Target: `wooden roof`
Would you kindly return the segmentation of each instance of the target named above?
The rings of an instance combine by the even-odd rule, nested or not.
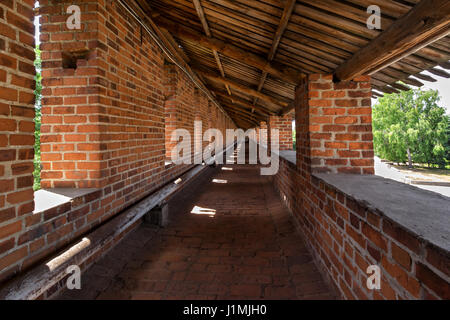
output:
[[[450,69],[450,1],[445,0],[242,0],[135,0],[147,17],[177,48],[178,54],[197,74],[233,119],[243,121],[250,127],[270,114],[285,113],[291,110],[295,86],[304,74],[317,73],[334,73],[338,80],[358,73],[371,74],[374,96],[406,89],[398,81],[415,86],[422,86],[421,80],[436,81],[435,77],[421,75],[422,71],[427,70],[438,77],[450,77],[449,73],[439,68]],[[382,30],[370,30],[366,25],[368,5],[377,5],[382,9]]]

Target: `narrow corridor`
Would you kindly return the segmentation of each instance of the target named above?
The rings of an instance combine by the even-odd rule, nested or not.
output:
[[[225,165],[209,170],[169,202],[170,222],[167,228],[160,228],[144,223],[82,276],[82,290],[65,291],[58,299],[286,299],[332,299],[333,295],[323,280],[296,230],[289,214],[273,188],[269,178],[259,175],[259,167],[254,165]]]

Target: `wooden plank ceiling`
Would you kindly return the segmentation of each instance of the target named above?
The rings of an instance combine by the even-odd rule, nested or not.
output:
[[[303,75],[313,73],[326,73],[353,74],[346,65],[368,54],[363,51],[390,42],[383,39],[374,40],[383,32],[401,36],[396,28],[415,23],[411,11],[421,0],[218,0],[135,0],[148,17],[172,42],[183,59],[199,76],[231,117],[244,127],[252,127],[271,114],[281,114],[291,110],[295,86]],[[403,56],[383,57],[388,63],[373,66],[372,81],[374,97],[406,89],[399,81],[412,86],[423,86],[420,80],[433,81],[438,77],[450,78],[450,74],[443,69],[450,70],[450,17],[449,6],[438,0],[422,0],[425,8],[429,8],[431,3],[443,3],[440,25],[432,24],[434,34],[421,35],[422,45],[405,50]],[[366,25],[368,5],[379,5],[382,13],[382,30],[369,30]],[[425,70],[431,72],[435,77],[420,74]],[[408,40],[403,46],[413,42]]]

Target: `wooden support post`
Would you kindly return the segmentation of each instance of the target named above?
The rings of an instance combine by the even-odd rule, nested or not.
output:
[[[144,221],[161,227],[165,227],[168,225],[169,221],[169,207],[168,203],[164,203],[160,205],[155,207],[148,212],[144,217]]]

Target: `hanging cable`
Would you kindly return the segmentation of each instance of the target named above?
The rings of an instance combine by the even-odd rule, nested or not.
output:
[[[177,60],[173,57],[170,51],[154,32],[154,31],[149,28],[146,24],[142,22],[138,14],[131,8],[122,0],[118,0],[119,4],[121,4],[124,9],[128,11],[128,12],[141,26],[141,27],[145,29],[150,36],[167,57],[184,72],[199,89],[208,96],[208,97],[222,112],[222,113],[234,123],[234,122],[218,103],[216,101],[209,91],[205,90],[202,85],[197,83],[195,79],[185,67],[179,64]]]

